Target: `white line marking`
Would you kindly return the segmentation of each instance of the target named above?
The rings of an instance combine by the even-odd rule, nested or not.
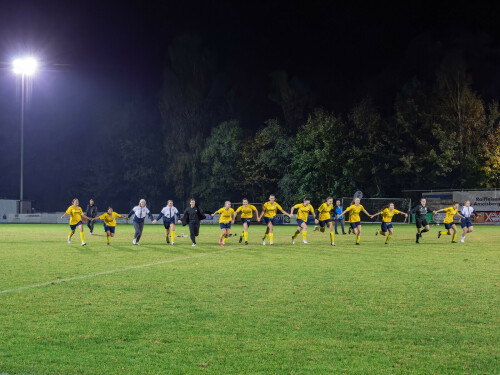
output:
[[[106,275],[123,272],[136,269],[140,269],[154,266],[176,262],[190,259],[199,258],[215,254],[218,254],[233,251],[244,248],[245,247],[238,247],[234,248],[228,249],[201,254],[193,256],[172,259],[159,262],[140,265],[132,266],[121,269],[105,271],[86,275],[56,280],[49,282],[25,286],[17,288],[0,291],[0,294],[5,294],[18,291],[52,285],[71,281]]]

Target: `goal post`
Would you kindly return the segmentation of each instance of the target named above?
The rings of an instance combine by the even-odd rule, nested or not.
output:
[[[382,208],[389,205],[389,203],[394,203],[395,209],[405,213],[411,209],[411,198],[362,198],[360,203],[368,213],[373,214],[381,211]],[[381,215],[376,216],[372,219],[368,217],[363,213],[360,214],[362,224],[363,223],[379,223],[383,220]],[[343,210],[350,206],[353,199],[352,197],[342,197],[342,204]],[[394,215],[392,222],[395,223],[404,223],[405,221],[405,216],[401,214],[397,215]],[[347,217],[343,217],[346,222],[348,219],[348,213],[346,214]],[[409,219],[405,222],[409,224]]]

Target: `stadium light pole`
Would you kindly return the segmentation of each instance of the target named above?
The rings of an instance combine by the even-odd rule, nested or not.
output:
[[[14,74],[21,76],[21,152],[20,175],[20,212],[22,212],[23,192],[23,178],[24,156],[24,119],[25,97],[25,91],[26,77],[32,76],[36,71],[38,64],[34,58],[30,57],[23,58],[18,58],[13,61],[13,70]]]

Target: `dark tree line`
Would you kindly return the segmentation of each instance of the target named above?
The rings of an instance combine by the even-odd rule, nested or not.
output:
[[[401,196],[404,189],[500,187],[500,108],[493,96],[477,92],[463,54],[455,51],[440,54],[433,66],[433,75],[417,71],[406,79],[388,105],[386,92],[380,98],[376,93],[385,89],[383,82],[365,91],[354,104],[343,110],[333,110],[337,105],[319,100],[319,95],[300,78],[278,69],[268,74],[268,100],[274,107],[274,116],[261,123],[253,124],[243,103],[252,102],[252,84],[239,88],[235,83],[233,68],[222,64],[217,53],[198,36],[183,36],[176,39],[168,48],[168,63],[163,72],[162,88],[154,105],[136,99],[103,103],[93,114],[95,149],[85,170],[78,173],[68,186],[60,186],[67,200],[73,197],[90,197],[123,210],[145,197],[153,210],[159,210],[167,199],[175,199],[180,209],[190,196],[200,199],[209,210],[217,208],[227,199],[239,202],[244,196],[255,202],[265,201],[271,192],[286,206],[307,196],[318,202],[328,196],[348,196],[360,188],[368,197]],[[242,101],[242,92],[249,96]]]
[[[166,184],[174,184],[177,197],[197,196],[211,207],[217,207],[225,199],[240,201],[243,195],[256,202],[265,200],[270,193],[275,193],[280,201],[288,205],[307,195],[318,202],[328,195],[338,196],[349,195],[359,188],[369,197],[401,196],[402,189],[499,187],[500,177],[500,113],[497,101],[485,101],[474,89],[464,61],[460,55],[448,55],[440,64],[433,80],[424,81],[415,76],[405,84],[394,99],[391,113],[382,113],[371,96],[364,97],[347,113],[342,114],[320,107],[312,108],[304,87],[287,79],[286,74],[274,72],[271,76],[273,91],[271,97],[283,108],[282,120],[270,119],[257,132],[248,132],[242,124],[242,119],[231,117],[231,91],[217,92],[216,87],[221,84],[211,71],[196,70],[196,62],[203,58],[210,59],[209,52],[198,50],[190,68],[185,66],[177,73],[174,63],[165,80],[174,83],[164,90],[161,101],[165,136],[164,144],[167,157]],[[177,148],[172,153],[171,140]]]

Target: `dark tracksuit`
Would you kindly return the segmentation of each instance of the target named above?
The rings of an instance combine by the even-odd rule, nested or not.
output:
[[[428,213],[432,213],[433,211],[427,206],[423,206],[419,204],[409,211],[409,214],[415,213],[415,219],[417,228],[421,228],[423,226],[427,226],[428,224],[426,220],[426,214]]]
[[[428,225],[428,223],[426,219],[426,214],[428,213],[432,213],[432,210],[427,206],[423,206],[419,204],[416,206],[408,212],[410,215],[415,212],[415,220],[417,229],[420,230],[423,225],[424,229],[419,233],[417,230],[416,239],[416,243],[419,243],[419,237],[423,237],[421,233],[424,233],[428,231],[424,228]]]
[[[91,206],[90,203],[88,206],[87,204],[86,215],[87,217],[92,218],[96,217],[97,215],[97,207],[95,204]],[[93,232],[94,226],[94,221],[90,220],[87,220],[87,225],[91,233]]]
[[[193,244],[196,244],[196,238],[199,234],[200,224],[201,220],[205,219],[205,215],[203,211],[199,206],[195,205],[193,208],[189,207],[185,209],[182,219],[182,226],[189,225],[190,233],[190,237]]]

